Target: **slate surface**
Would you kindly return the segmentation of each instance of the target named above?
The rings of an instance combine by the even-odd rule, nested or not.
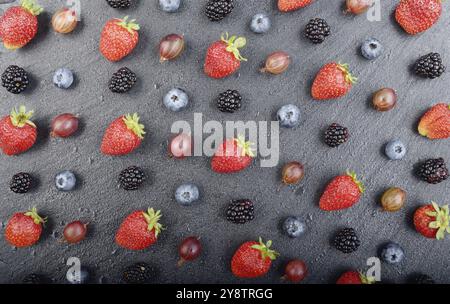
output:
[[[449,240],[439,241],[427,240],[413,230],[411,216],[416,207],[433,200],[442,204],[449,203],[450,188],[448,181],[437,185],[428,185],[414,177],[413,166],[425,158],[442,156],[450,162],[449,141],[428,141],[417,134],[416,125],[419,118],[429,106],[441,101],[449,102],[449,73],[434,81],[419,79],[410,73],[410,67],[416,58],[431,51],[441,52],[445,62],[450,62],[448,31],[450,21],[446,8],[440,22],[425,34],[412,37],[405,34],[395,23],[392,14],[396,1],[383,1],[381,22],[368,22],[364,16],[355,17],[342,15],[342,1],[322,0],[296,13],[280,14],[273,0],[238,1],[232,15],[219,23],[210,23],[203,14],[204,1],[186,1],[179,13],[170,15],[159,11],[156,1],[138,1],[137,5],[125,13],[112,9],[102,0],[82,1],[82,22],[75,33],[65,36],[56,34],[46,25],[61,2],[40,0],[46,11],[39,17],[40,29],[37,38],[21,51],[0,53],[0,70],[13,63],[22,66],[33,75],[33,88],[16,97],[0,89],[1,113],[6,116],[12,107],[23,104],[35,110],[35,120],[39,128],[39,140],[32,150],[18,157],[0,156],[0,220],[4,226],[12,213],[35,206],[49,219],[40,242],[31,248],[17,250],[9,246],[0,233],[0,283],[18,282],[29,272],[45,273],[57,282],[63,282],[66,270],[65,261],[70,257],[78,257],[96,272],[94,282],[119,282],[122,268],[136,261],[147,261],[160,270],[155,283],[244,283],[249,281],[236,279],[231,274],[229,264],[233,252],[242,242],[259,238],[271,239],[281,255],[267,276],[249,282],[278,284],[285,262],[292,258],[305,259],[311,271],[305,283],[333,283],[341,271],[351,268],[364,269],[368,257],[376,256],[380,245],[389,240],[399,242],[406,250],[406,259],[398,266],[382,266],[382,277],[388,281],[402,283],[410,273],[418,271],[431,274],[438,282],[450,283]],[[272,120],[277,108],[287,103],[296,103],[302,111],[302,124],[294,130],[282,130],[280,166],[276,168],[260,168],[258,164],[238,175],[220,176],[211,172],[207,157],[174,162],[166,156],[166,145],[172,122],[182,119],[192,121],[194,112],[203,113],[205,120]],[[155,246],[141,252],[126,251],[114,245],[114,234],[122,219],[132,211],[150,206],[162,210],[165,229]],[[249,44],[242,54],[250,60],[243,64],[239,75],[220,81],[208,79],[201,70],[207,46],[225,31],[246,36]],[[100,155],[99,148],[104,129],[116,116],[137,111],[148,129],[148,137],[137,152],[125,157],[113,158]],[[108,63],[98,52],[99,34],[104,23],[111,17],[123,17],[126,13],[141,23],[141,39],[135,52],[120,63]],[[322,65],[332,60],[348,62],[359,81],[350,94],[338,101],[316,102],[310,98],[309,89],[314,75]],[[318,200],[327,182],[348,168],[353,169],[363,177],[367,190],[359,205],[343,212],[325,213],[318,209]],[[62,140],[48,138],[48,126],[53,116],[65,112],[78,113],[83,121],[82,132],[74,138]],[[251,198],[256,204],[256,220],[243,226],[230,225],[223,217],[224,209],[230,199]],[[188,48],[180,59],[168,64],[159,64],[156,48],[161,37],[172,32],[185,34]],[[147,169],[152,179],[140,192],[126,192],[117,188],[116,178],[120,170],[130,165],[139,165]],[[282,163],[296,159],[306,164],[306,178],[296,192],[286,188],[278,192],[279,168]],[[292,54],[294,63],[287,73],[276,78],[257,73],[267,54],[280,48]],[[353,226],[360,234],[362,246],[355,254],[343,255],[330,246],[330,237],[343,226]],[[192,235],[201,236],[205,251],[200,260],[177,269],[177,247],[182,238]],[[139,84],[130,94],[116,95],[108,90],[107,83],[112,73],[126,65],[138,74]],[[400,186],[408,191],[408,202],[405,210],[393,214],[383,213],[378,204],[381,193],[389,186]],[[238,89],[245,98],[245,109],[233,115],[220,114],[213,105],[214,96],[229,88]],[[332,29],[332,35],[322,45],[313,45],[299,35],[307,22],[312,17],[325,17]],[[90,222],[89,237],[79,245],[67,246],[58,242],[64,224],[78,218]],[[370,107],[370,94],[382,87],[393,87],[398,91],[399,103],[396,109],[387,113],[378,113]],[[162,104],[162,96],[173,86],[185,87],[191,98],[191,108],[179,114],[170,113]],[[178,206],[173,197],[174,189],[185,180],[196,183],[202,187],[202,199],[198,205],[188,208]],[[337,149],[328,149],[321,140],[322,131],[332,122],[338,122],[350,128],[351,141]],[[27,170],[39,179],[39,187],[28,195],[16,195],[7,188],[12,174]],[[307,221],[308,231],[304,237],[292,241],[279,230],[281,220],[288,215],[299,215]],[[53,185],[54,174],[63,169],[74,169],[82,183],[73,193],[59,193]],[[379,38],[387,50],[377,61],[367,62],[358,53],[360,42],[371,36]],[[74,69],[77,78],[75,88],[65,91],[54,87],[51,80],[53,71],[62,66]],[[403,161],[389,162],[382,152],[384,143],[398,137],[408,145],[408,154]],[[248,24],[252,14],[267,12],[273,21],[273,29],[266,36],[250,33]]]

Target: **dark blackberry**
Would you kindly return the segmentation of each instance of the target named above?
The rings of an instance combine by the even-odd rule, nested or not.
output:
[[[314,18],[316,19],[311,19],[306,26],[304,32],[306,37],[312,42],[316,44],[322,43],[325,39],[326,37],[330,35],[331,31],[329,26],[325,20],[320,18]]]
[[[155,270],[151,266],[146,263],[140,262],[127,267],[123,273],[122,277],[123,277],[124,282],[130,284],[145,284],[150,282],[151,280],[155,275]]]
[[[435,281],[429,276],[425,274],[417,274],[413,276],[412,276],[409,281],[410,284],[435,284]]]
[[[360,241],[357,236],[355,230],[352,228],[346,228],[342,230],[336,235],[336,236],[334,240],[334,246],[340,251],[344,253],[351,253],[357,250],[360,245]]]
[[[240,109],[241,107],[242,96],[240,95],[238,91],[234,90],[228,90],[220,94],[217,100],[217,106],[220,111],[225,112],[232,113]]]
[[[31,175],[30,174],[21,172],[22,173],[15,174],[12,178],[10,182],[10,188],[13,192],[21,194],[26,193],[31,189],[33,180]]]
[[[125,169],[120,173],[119,180],[121,187],[126,190],[137,190],[142,184],[146,179],[146,177],[144,171],[140,168],[136,166],[132,166]]]
[[[227,15],[231,13],[234,7],[234,0],[209,0],[206,6],[205,12],[207,17],[212,21],[219,21],[226,17]]]
[[[109,83],[109,88],[112,92],[119,93],[125,93],[131,90],[132,86],[133,87],[137,80],[137,78],[136,74],[126,67],[124,67],[120,69],[115,73],[114,73]]]
[[[108,5],[114,8],[118,8],[123,9],[130,7],[131,3],[131,0],[107,0],[105,1],[109,4]]]
[[[437,184],[445,180],[449,177],[449,172],[446,166],[445,162],[443,158],[438,158],[436,159],[429,159],[422,163],[418,169],[417,173],[420,178],[421,179],[431,184]]]
[[[15,94],[19,94],[24,91],[27,87],[29,83],[29,78],[27,72],[22,68],[15,65],[11,65],[4,71],[1,77],[2,82],[2,86],[6,88],[8,92]]]
[[[244,224],[254,219],[254,207],[253,203],[249,200],[247,199],[244,199],[240,200],[234,200],[229,204],[226,215],[227,215],[227,220],[232,222],[236,224]]]
[[[24,277],[22,281],[23,284],[43,284],[47,283],[47,282],[46,278],[41,275],[33,273]]]
[[[333,123],[333,124],[329,126],[325,132],[325,142],[328,146],[332,147],[336,147],[348,141],[349,135],[348,129],[336,123]]]
[[[439,77],[445,72],[446,67],[442,63],[441,57],[439,53],[430,53],[423,56],[418,59],[415,64],[414,69],[415,73],[419,76],[432,79]]]

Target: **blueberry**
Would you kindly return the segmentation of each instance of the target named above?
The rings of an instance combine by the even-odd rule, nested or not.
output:
[[[70,69],[66,68],[60,68],[54,73],[53,80],[54,85],[58,87],[63,89],[67,89],[73,84],[74,78],[73,73]]]
[[[296,238],[304,234],[306,227],[305,223],[299,218],[297,217],[289,217],[284,220],[283,225],[283,229],[286,234],[290,237],[292,238]]]
[[[182,185],[178,187],[175,193],[175,197],[176,201],[182,205],[187,206],[192,204],[198,200],[199,198],[199,190],[197,186],[192,184],[182,184]]]
[[[255,33],[260,34],[268,32],[271,26],[271,21],[267,15],[265,14],[260,13],[253,16],[250,25],[251,30]]]
[[[71,284],[86,284],[88,283],[90,279],[90,275],[89,271],[85,268],[81,266],[81,269],[77,272],[75,268],[72,268],[66,273],[66,277],[67,281]]]
[[[277,118],[280,123],[281,126],[287,128],[292,128],[298,125],[300,121],[300,111],[298,107],[294,105],[290,104],[282,107],[281,107],[277,113]]]
[[[176,112],[177,112],[187,107],[187,106],[189,102],[189,98],[185,91],[183,89],[177,88],[173,88],[166,94],[163,100],[164,105],[170,110]]]
[[[181,0],[159,0],[159,4],[162,11],[163,10],[164,12],[168,12],[170,13],[175,12],[179,9]]]
[[[75,188],[76,184],[76,177],[73,172],[66,170],[67,171],[63,171],[58,174],[57,175],[55,179],[56,188],[61,191],[71,191]]]
[[[362,56],[369,60],[372,60],[378,58],[383,52],[383,46],[380,42],[380,41],[374,38],[370,38],[366,40],[362,44],[361,48]]]
[[[396,264],[401,262],[404,258],[405,254],[403,249],[399,244],[392,242],[390,242],[383,247],[381,252],[381,256],[382,260],[389,264]]]
[[[387,157],[391,160],[401,160],[406,154],[407,150],[405,145],[399,140],[392,140],[386,145],[385,149],[385,153]]]

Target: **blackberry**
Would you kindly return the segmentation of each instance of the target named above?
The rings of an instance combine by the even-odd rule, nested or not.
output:
[[[423,56],[418,59],[415,64],[414,69],[416,75],[426,78],[433,79],[441,76],[445,71],[446,67],[442,63],[441,57],[439,53],[430,53]]]
[[[329,126],[325,132],[325,142],[328,146],[332,147],[336,147],[348,141],[349,135],[348,129],[336,123],[333,123],[333,124]]]
[[[22,68],[15,65],[11,65],[4,71],[1,77],[2,82],[2,86],[6,88],[8,92],[15,94],[19,94],[25,90],[29,84],[29,78],[27,72]]]
[[[320,18],[314,18],[309,21],[305,28],[304,32],[306,37],[312,42],[316,44],[319,44],[323,42],[327,36],[329,36],[331,32],[329,26],[325,20]]]
[[[228,90],[220,94],[217,100],[217,106],[218,108],[221,112],[225,112],[232,113],[240,109],[241,107],[242,96],[240,95],[238,91],[234,90]]]
[[[122,9],[129,8],[131,4],[131,0],[106,0],[107,4],[113,8],[118,8]]]
[[[136,74],[126,67],[124,67],[120,69],[115,73],[114,73],[109,83],[109,88],[112,92],[117,93],[125,93],[131,90],[132,86],[133,87],[137,80],[137,78]]]
[[[21,173],[15,174],[12,178],[10,182],[10,187],[11,191],[21,194],[26,193],[31,189],[33,180],[31,175],[27,173]]]
[[[223,19],[232,12],[232,11],[234,7],[234,0],[209,0],[206,6],[205,13],[208,18],[212,21],[219,21]]]
[[[445,162],[443,158],[438,158],[436,159],[429,159],[422,163],[419,168],[417,173],[420,178],[421,179],[431,184],[437,184],[445,180],[449,177],[449,172],[446,166]]]
[[[410,283],[413,284],[435,284],[435,281],[429,276],[425,274],[417,274],[412,277],[411,276]]]
[[[152,267],[146,263],[140,262],[127,267],[123,273],[122,277],[123,277],[124,282],[130,284],[144,284],[149,283],[154,276],[155,274],[153,267]]]
[[[140,168],[136,166],[131,166],[121,172],[119,177],[119,181],[122,188],[128,191],[129,190],[137,190],[142,184],[146,179],[146,177],[144,171]]]
[[[38,274],[33,273],[24,277],[22,281],[23,284],[43,284],[47,283],[47,279],[42,276]]]
[[[357,236],[355,230],[352,228],[346,228],[342,230],[336,235],[336,236],[334,240],[334,246],[340,251],[344,253],[351,253],[357,250],[360,245],[360,241]]]
[[[243,200],[234,200],[229,204],[226,215],[227,216],[227,220],[232,222],[236,224],[244,224],[254,219],[254,206],[252,202],[250,200],[246,199],[241,199]]]

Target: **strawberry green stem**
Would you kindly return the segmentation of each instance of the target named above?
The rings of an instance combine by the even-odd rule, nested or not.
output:
[[[251,246],[251,248],[259,250],[261,253],[262,258],[264,261],[267,257],[268,258],[271,260],[275,260],[279,254],[279,253],[274,250],[270,249],[271,245],[272,245],[272,241],[270,240],[265,243],[263,242],[261,236],[259,239],[259,244]]]
[[[127,30],[131,33],[132,33],[135,31],[141,30],[139,24],[136,23],[136,19],[128,20],[129,16],[126,16],[122,19],[117,19],[120,21],[117,23],[120,27],[121,26]]]
[[[37,212],[37,211],[36,207],[34,207],[29,211],[24,213],[25,216],[28,216],[32,218],[35,224],[40,225],[40,224],[44,224],[46,222],[46,218],[41,218]]]
[[[227,32],[221,36],[221,41],[223,41],[227,46],[226,50],[234,55],[235,58],[240,61],[247,61],[247,59],[241,56],[239,49],[244,47],[246,44],[246,38],[244,37],[238,37],[234,35],[234,36],[229,37],[229,35]]]
[[[32,111],[26,112],[26,107],[22,105],[20,105],[18,112],[16,108],[12,109],[10,116],[11,122],[15,127],[21,128],[25,126],[25,125],[29,125],[34,128],[36,128],[36,125],[29,119],[33,116],[34,112]]]
[[[155,236],[156,237],[158,237],[159,233],[164,229],[162,225],[159,222],[160,219],[162,215],[160,210],[156,211],[152,208],[149,208],[147,212],[143,212],[143,215],[145,219],[148,224],[148,231],[150,231],[154,230]]]
[[[375,282],[375,278],[373,277],[368,277],[361,272],[359,272],[359,274],[362,284],[374,284]]]
[[[435,218],[436,220],[432,222],[429,224],[429,228],[438,230],[436,234],[436,240],[440,240],[445,238],[445,232],[450,233],[450,223],[449,206],[447,205],[441,207],[434,202],[431,202],[432,205],[435,211],[433,211],[427,212],[427,215]]]
[[[244,140],[246,139],[242,136],[237,136],[239,137],[234,139],[238,146],[242,151],[242,156],[244,157],[246,156],[255,157],[254,153],[253,152],[252,145],[254,145],[254,143],[247,141]]]
[[[36,16],[40,14],[43,10],[43,8],[37,4],[34,0],[22,0],[21,2],[21,6],[25,9],[32,14]]]
[[[349,69],[349,65],[345,63],[344,64],[338,63],[338,68],[344,73],[346,82],[350,84],[353,84],[357,82],[358,78],[353,76],[350,72]]]
[[[354,182],[358,187],[361,193],[363,193],[365,192],[365,188],[364,184],[360,181],[359,181],[355,172],[347,170],[347,175],[351,177]]]
[[[143,139],[145,134],[146,134],[144,125],[139,123],[139,119],[140,119],[137,113],[133,113],[135,114],[126,114],[123,118],[123,120],[129,130],[130,129],[138,138]]]

